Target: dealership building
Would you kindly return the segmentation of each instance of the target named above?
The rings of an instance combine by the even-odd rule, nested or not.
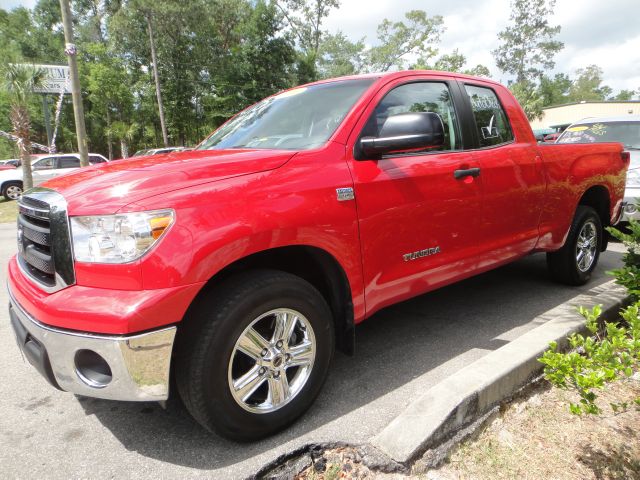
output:
[[[587,118],[607,117],[631,115],[640,115],[640,100],[634,101],[585,101],[548,107],[543,109],[543,116],[538,120],[531,121],[531,125],[534,130],[553,129],[558,129],[562,130],[572,123]]]

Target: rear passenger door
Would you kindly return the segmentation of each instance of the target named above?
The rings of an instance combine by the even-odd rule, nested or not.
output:
[[[469,118],[473,126],[475,147],[472,151],[473,157],[480,165],[484,196],[482,215],[483,225],[483,237],[488,253],[487,262],[500,263],[528,253],[534,248],[537,241],[540,216],[545,198],[545,183],[543,166],[535,144],[515,137],[514,133],[528,127],[527,125],[512,126],[507,112],[515,105],[503,105],[497,92],[492,86],[463,82],[461,86],[470,111]]]
[[[74,170],[80,168],[80,161],[79,157],[70,155],[68,156],[64,156],[58,157],[57,167],[55,171],[55,176],[63,175],[69,173]]]

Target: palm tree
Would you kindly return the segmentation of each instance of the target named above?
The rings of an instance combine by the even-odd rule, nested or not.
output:
[[[35,88],[42,86],[45,78],[45,71],[30,65],[12,63],[5,66],[4,71],[4,86],[9,98],[10,110],[10,117],[14,133],[18,138],[17,144],[23,169],[23,190],[27,190],[33,186],[30,151],[31,145],[30,135],[31,121],[29,113],[29,100]]]
[[[128,158],[129,155],[128,148],[131,143],[134,139],[140,127],[140,126],[137,122],[128,123],[121,121],[117,121],[112,123],[109,133],[120,140],[122,158]]]

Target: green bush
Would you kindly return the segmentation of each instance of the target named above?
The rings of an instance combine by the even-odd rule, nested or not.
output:
[[[605,384],[623,377],[630,377],[637,368],[640,360],[640,320],[639,315],[640,301],[622,310],[621,316],[624,322],[606,322],[601,330],[598,321],[601,314],[601,306],[597,306],[590,310],[580,307],[580,313],[586,318],[586,326],[590,335],[575,334],[569,337],[570,352],[559,352],[557,342],[551,342],[550,347],[539,360],[544,366],[544,377],[556,387],[576,390],[580,398],[579,403],[570,403],[571,412],[577,414],[587,413],[596,415],[601,411],[596,402],[597,397],[595,390],[604,388]],[[629,402],[611,403],[614,411],[628,408]],[[634,399],[635,403],[640,407],[640,399]]]
[[[606,384],[624,377],[631,377],[640,365],[640,222],[631,221],[627,233],[612,228],[608,229],[612,236],[623,242],[627,249],[623,259],[624,266],[611,272],[616,278],[616,282],[626,288],[634,304],[622,310],[620,321],[600,324],[601,306],[597,306],[590,310],[581,307],[579,310],[586,320],[587,335],[575,334],[568,338],[570,348],[568,352],[560,351],[556,342],[552,342],[549,349],[537,360],[544,365],[544,376],[553,385],[559,388],[575,390],[580,398],[579,403],[570,403],[570,411],[575,414],[598,414],[601,410],[596,402],[597,398],[596,391],[603,388]],[[629,407],[630,401],[627,400],[609,404],[615,412]],[[632,401],[640,408],[640,397]]]
[[[624,267],[608,272],[616,276],[616,282],[626,288],[634,301],[640,299],[640,222],[631,219],[627,232],[622,231],[615,228],[608,228],[609,233],[615,238],[623,242],[627,249],[627,253],[623,257]]]

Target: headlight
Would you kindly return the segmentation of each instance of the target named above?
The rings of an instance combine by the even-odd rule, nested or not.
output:
[[[626,186],[629,187],[636,188],[640,188],[640,169],[632,169],[634,170],[629,170],[627,173],[627,177]]]
[[[172,210],[155,211],[99,216],[78,216],[70,218],[75,260],[82,262],[103,263],[124,263],[136,260],[146,253],[163,235],[174,221],[175,215]]]

